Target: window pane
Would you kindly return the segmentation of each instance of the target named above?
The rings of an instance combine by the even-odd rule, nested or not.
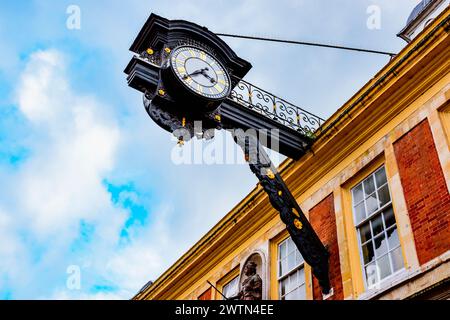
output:
[[[298,284],[299,285],[301,285],[305,283],[305,279],[304,270],[303,268],[301,269],[299,269],[297,273],[298,279],[297,278]]]
[[[290,292],[296,288],[296,273],[292,274],[294,275],[289,276],[286,280],[287,281],[286,288],[286,292]]]
[[[356,223],[358,223],[363,220],[364,220],[366,216],[365,212],[365,208],[364,203],[363,201],[362,203],[356,206],[355,209],[355,213]]]
[[[361,243],[364,243],[371,239],[371,235],[370,224],[368,223],[366,224],[364,224],[360,229],[360,233]]]
[[[287,266],[287,271],[291,270],[296,266],[295,259],[295,252],[293,252],[289,254],[287,260],[288,261]]]
[[[362,250],[364,262],[364,264],[367,264],[373,261],[374,261],[374,252],[372,242],[370,242],[367,244],[362,246]]]
[[[293,238],[289,238],[287,241],[287,254],[289,255],[291,253],[295,252],[296,248],[297,249],[292,239]]]
[[[378,188],[383,185],[387,182],[385,171],[385,168],[383,167],[375,173],[376,185],[377,183]]]
[[[304,299],[306,298],[304,273],[304,269],[300,269],[284,280],[280,281],[280,293],[282,297],[281,300],[293,300]]]
[[[374,243],[375,249],[376,257],[380,257],[381,256],[387,252],[387,244],[384,233],[382,235],[374,239]]]
[[[373,193],[375,190],[374,180],[372,175],[366,179],[363,183],[364,185],[364,190],[365,196],[367,196]]]
[[[234,296],[238,293],[239,277],[237,277],[235,278],[223,287],[223,293],[226,297],[230,297]]]
[[[302,256],[296,247],[294,243],[291,238],[289,238],[279,245],[279,251],[285,249],[284,259],[278,260],[279,268],[279,277],[284,277],[288,272],[292,272],[291,274],[282,280],[279,281],[280,294],[281,300],[298,299],[302,293],[298,287],[304,285],[305,281],[304,270],[302,267],[299,268],[304,261]],[[283,256],[280,252],[278,256]]]
[[[304,260],[301,254],[297,249],[296,252],[296,266],[297,266],[304,262]]]
[[[379,203],[380,207],[382,207],[388,203],[390,202],[390,197],[389,192],[388,185],[386,185],[384,186],[378,190]]]
[[[222,290],[222,294],[226,297],[227,297],[227,298],[231,296],[232,295],[229,295],[227,286],[224,286]],[[223,300],[226,298],[221,299]]]
[[[295,300],[295,294],[296,293],[292,292],[288,294],[283,298],[286,300]]]
[[[298,300],[299,291],[297,287],[291,294],[292,294],[292,300]]]
[[[401,249],[399,246],[398,248],[394,250],[390,253],[394,270],[393,270],[394,272],[399,270],[404,267],[403,260]]]
[[[378,276],[377,267],[375,263],[374,263],[367,265],[365,269],[366,277],[366,281],[369,288],[370,288],[377,283],[378,283]]]
[[[289,279],[284,279],[286,280],[282,280],[280,283],[280,285],[281,295],[285,295],[287,291],[286,288],[288,280]]]
[[[298,300],[306,300],[306,294],[305,285],[303,285],[298,288]]]
[[[394,213],[392,207],[391,207],[385,211],[384,210],[384,214],[383,212],[386,228],[388,228],[393,225],[395,224],[395,218]]]
[[[304,260],[291,238],[289,238],[279,245],[279,251],[280,249],[279,257],[285,257],[278,260],[279,272],[277,276],[282,277],[288,273],[301,265],[304,261]],[[281,251],[283,251],[287,254],[282,254]]]
[[[287,259],[283,259],[282,261],[281,259],[279,266],[280,264],[280,269],[279,276],[281,276],[285,275],[288,271],[287,264]]]
[[[281,243],[279,247],[279,258],[282,259],[287,256],[286,251],[286,241],[285,241]]]
[[[379,269],[380,277],[380,279],[383,279],[388,276],[392,273],[390,268],[390,264],[388,255],[386,255],[377,260],[377,265]]]
[[[376,219],[371,220],[372,229],[374,237],[379,234],[379,233],[383,231],[384,227],[383,228],[382,216],[380,215],[375,218]]]
[[[363,200],[363,195],[362,184],[359,184],[359,185],[354,188],[353,188],[352,192],[353,198],[353,203],[356,204],[357,204]]]
[[[395,226],[387,231],[388,242],[390,250],[391,249],[396,248],[398,245],[399,247],[399,241],[397,229]]]
[[[376,197],[376,193],[373,193],[366,199],[367,213],[369,215],[376,211],[379,207],[378,206],[378,201]]]

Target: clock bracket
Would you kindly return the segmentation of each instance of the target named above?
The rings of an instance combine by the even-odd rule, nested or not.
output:
[[[183,20],[168,20],[153,14],[149,18],[130,48],[135,54],[125,70],[129,86],[144,93],[144,105],[150,117],[162,128],[176,135],[184,130],[191,137],[196,136],[194,121],[202,120],[204,130],[199,137],[208,139],[212,137],[204,134],[212,129],[226,129],[235,133],[234,129],[248,129],[267,130],[270,141],[271,130],[278,129],[279,152],[297,160],[305,153],[314,141],[314,137],[307,135],[313,132],[311,127],[292,128],[295,121],[307,119],[309,124],[319,125],[321,119],[299,108],[295,109],[297,119],[292,121],[288,118],[276,119],[280,116],[275,112],[270,112],[264,107],[257,111],[258,105],[252,103],[252,92],[268,101],[273,101],[273,109],[277,108],[277,102],[286,110],[293,107],[284,100],[271,95],[259,88],[254,89],[252,85],[242,80],[251,68],[251,64],[236,55],[226,43],[206,28]],[[223,101],[219,109],[213,112],[200,113],[190,112],[191,108],[179,108],[177,101],[164,86],[160,78],[160,72],[172,50],[179,45],[191,45],[199,47],[212,54],[226,66],[230,74],[232,88],[243,89],[247,94],[246,100],[241,93],[234,90],[230,96]],[[256,176],[267,194],[272,205],[279,213],[296,246],[312,269],[313,275],[317,277],[324,293],[330,292],[330,283],[328,275],[328,263],[329,253],[302,212],[294,197],[264,151],[257,136],[243,136],[239,133],[234,135],[235,141],[244,151],[246,157],[253,158],[256,150],[256,161],[249,161],[250,169]]]

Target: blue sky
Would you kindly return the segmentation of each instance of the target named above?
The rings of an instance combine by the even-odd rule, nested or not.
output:
[[[294,39],[363,47],[398,52],[405,44],[396,34],[403,26],[417,0],[346,0],[214,1],[162,1],[135,0],[123,1],[84,0],[66,1],[39,0],[33,1],[1,1],[0,17],[0,299],[130,299],[148,280],[155,279],[205,233],[255,186],[256,180],[245,165],[176,165],[171,157],[176,142],[149,119],[142,106],[142,96],[127,87],[123,70],[130,57],[128,48],[151,12],[173,19],[186,19],[208,27],[212,31]],[[233,39],[225,39],[239,55],[252,62],[253,68],[245,79],[324,118],[328,117],[348,99],[388,61],[387,57],[367,54]],[[66,27],[67,7],[73,4],[81,8],[81,30],[71,30]],[[367,29],[367,8],[372,5],[380,8],[380,29]],[[73,265],[80,271],[80,286],[74,289],[67,285]],[[184,147],[200,146],[203,142],[193,142]],[[230,139],[218,133],[218,139]]]

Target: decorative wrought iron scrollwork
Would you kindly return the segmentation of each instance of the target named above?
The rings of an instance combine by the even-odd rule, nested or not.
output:
[[[230,94],[229,98],[243,106],[255,111],[267,117],[301,133],[307,136],[314,137],[325,120],[266,91],[248,82],[241,80]]]

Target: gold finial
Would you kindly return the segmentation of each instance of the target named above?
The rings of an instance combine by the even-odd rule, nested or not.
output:
[[[296,219],[294,219],[294,224],[297,229],[301,230],[303,227],[303,225],[300,220]]]
[[[292,211],[293,212],[295,216],[300,217],[299,213],[297,212],[296,208],[293,208]]]
[[[278,191],[278,195],[281,196],[283,195],[283,193],[280,189],[280,191]]]
[[[151,55],[155,54],[154,53],[153,49],[149,48],[146,50],[147,54]]]
[[[215,115],[215,120],[219,122],[221,121],[221,116],[219,115]]]
[[[182,119],[182,126],[185,127],[186,123],[186,119],[184,116]]]
[[[158,92],[158,93],[160,96],[164,96],[166,94],[164,90],[163,89],[159,89]]]
[[[266,174],[269,178],[269,179],[273,180],[275,177],[275,175],[271,169],[267,169]]]
[[[167,47],[163,50],[167,53],[170,53],[171,51],[171,49]]]

